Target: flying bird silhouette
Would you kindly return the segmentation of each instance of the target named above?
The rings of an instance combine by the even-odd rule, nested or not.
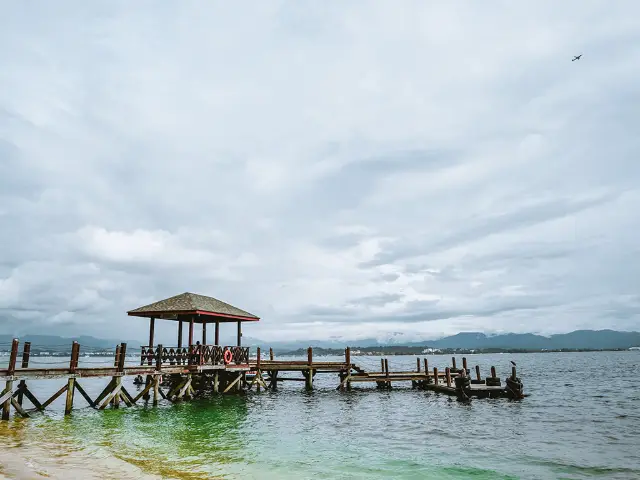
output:
[[[581,53],[580,55],[574,56],[574,59],[573,57],[572,62],[577,60],[581,60],[580,59],[582,55]]]
[[[515,366],[516,366],[516,363],[515,362],[511,360],[510,363]]]

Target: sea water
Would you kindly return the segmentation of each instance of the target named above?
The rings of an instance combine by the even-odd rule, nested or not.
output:
[[[351,392],[337,392],[337,374],[317,374],[312,392],[305,392],[303,382],[281,382],[277,391],[221,396],[176,404],[149,405],[98,412],[86,407],[78,393],[72,416],[63,416],[64,395],[53,404],[53,411],[0,423],[0,478],[160,478],[193,479],[225,478],[270,479],[458,479],[525,479],[640,478],[640,351],[621,352],[467,355],[469,369],[479,364],[484,376],[494,364],[503,380],[510,372],[510,359],[516,362],[528,396],[522,401],[475,399],[468,405],[444,395],[418,390],[405,383],[389,391],[375,389],[375,385],[355,384]],[[59,389],[63,379],[29,382],[33,392],[42,400]],[[416,369],[415,356],[390,356],[388,361],[392,370]],[[107,383],[104,379],[79,379],[94,398]],[[380,357],[353,357],[354,362],[369,370],[380,370]],[[442,369],[451,362],[448,356],[429,355],[429,365]],[[127,377],[126,387],[133,395],[137,389]]]

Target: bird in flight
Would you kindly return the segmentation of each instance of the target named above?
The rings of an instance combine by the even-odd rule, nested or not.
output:
[[[582,55],[581,53],[580,55],[574,56],[574,59],[573,57],[572,62],[577,60],[581,60],[580,59]]]
[[[514,366],[516,366],[516,363],[515,362],[511,360],[510,363]]]

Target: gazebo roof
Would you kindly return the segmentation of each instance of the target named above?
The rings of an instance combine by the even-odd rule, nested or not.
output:
[[[259,317],[214,298],[187,292],[144,306],[135,309],[127,312],[129,316],[149,317],[163,319],[177,320],[181,317],[191,317],[197,323],[229,322],[246,321],[258,321]]]

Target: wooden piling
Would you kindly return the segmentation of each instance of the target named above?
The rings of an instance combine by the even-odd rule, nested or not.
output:
[[[351,356],[350,347],[346,347],[345,352],[345,361],[347,368],[346,372],[347,376],[347,380],[346,384],[347,390],[351,390],[351,382],[349,381],[351,374],[352,363],[351,362]]]
[[[467,361],[466,357],[463,357],[462,359],[463,365],[463,369],[465,373],[466,376],[468,368],[467,365]]]
[[[381,358],[381,373],[384,373],[385,370],[384,365],[384,360],[385,359]]]
[[[2,412],[2,420],[8,420],[10,416],[10,410],[12,402],[13,381],[11,378],[15,372],[17,358],[19,345],[19,339],[13,339],[12,344],[8,368],[7,371],[7,377],[10,379],[6,381],[5,388],[0,396],[1,397],[8,397],[3,401]]]
[[[451,369],[448,367],[446,367],[445,371],[447,387],[451,387]],[[455,359],[454,360],[455,362]]]
[[[273,348],[270,348],[269,351],[269,355],[270,361],[274,361],[274,355]]]
[[[491,366],[491,377],[494,378],[498,375],[496,375],[496,370],[494,366]]]
[[[313,390],[313,372],[312,368],[313,362],[313,351],[312,347],[308,347],[307,352],[307,362],[309,369],[304,372],[306,387],[307,390]]]
[[[481,381],[481,376],[480,369],[479,365],[476,365],[475,368],[476,373],[476,377],[477,381]]]
[[[420,358],[416,358],[417,364],[417,372],[420,373],[421,371],[421,365]]]
[[[162,344],[158,344],[158,349],[156,359],[156,373],[153,377],[153,404],[157,405],[159,401],[159,386],[161,379],[160,373],[162,369],[162,354],[163,348]]]
[[[30,352],[31,342],[25,342],[23,345],[23,352],[22,357],[21,368],[25,369],[28,368],[30,356]],[[18,389],[19,393],[18,394],[17,401],[20,406],[22,406],[23,402],[24,391],[26,387],[26,382],[24,379],[20,381]]]
[[[434,385],[438,385],[439,384],[438,371],[437,367],[434,367],[433,370],[433,377]]]
[[[511,379],[515,381],[517,377],[516,366],[512,366],[512,370]]]
[[[65,410],[64,415],[70,415],[73,408],[74,395],[75,391],[75,376],[78,365],[79,351],[79,345],[77,341],[74,341],[72,345],[71,356],[69,367],[69,371],[70,375],[67,382],[67,386],[65,406]]]
[[[456,365],[456,358],[454,357],[452,357],[452,368],[455,372],[457,370]]]

